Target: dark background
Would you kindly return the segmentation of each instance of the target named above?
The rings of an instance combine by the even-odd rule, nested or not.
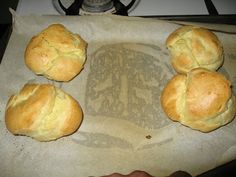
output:
[[[2,2],[1,0],[0,13],[0,64],[6,47],[6,43],[7,43],[10,36],[11,30],[12,17],[9,11],[9,8],[16,9],[18,2],[18,0],[3,0]]]

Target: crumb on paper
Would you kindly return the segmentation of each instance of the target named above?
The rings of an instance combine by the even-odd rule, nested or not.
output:
[[[147,139],[151,139],[153,137],[151,135],[147,135],[146,137]]]

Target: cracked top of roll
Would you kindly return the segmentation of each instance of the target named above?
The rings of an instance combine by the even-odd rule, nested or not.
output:
[[[197,130],[204,132],[209,132],[214,130],[230,122],[234,119],[236,112],[236,102],[235,97],[232,92],[231,86],[231,82],[222,74],[218,72],[205,69],[201,68],[197,68],[192,70],[186,74],[178,74],[174,76],[167,84],[162,93],[161,98],[161,104],[165,112],[169,118],[191,128]]]
[[[51,141],[74,133],[79,127],[81,123],[83,118],[83,114],[82,109],[78,102],[70,95],[58,88],[53,85],[47,84],[27,84],[17,93],[12,95],[8,101],[6,106],[5,119],[6,126],[9,131],[13,134],[18,135],[23,135],[31,137],[39,141]]]
[[[61,24],[52,24],[41,32],[32,38],[29,42],[25,51],[25,63],[29,69],[33,71],[36,75],[42,75],[49,79],[59,81],[68,81],[72,80],[75,76],[79,74],[82,69],[86,59],[86,51],[87,45],[86,41],[82,39],[80,35],[72,33]]]
[[[223,48],[221,42],[215,34],[209,30],[204,28],[193,26],[184,26],[179,28],[175,31],[169,35],[166,41],[167,48],[169,49],[171,56],[172,64],[175,70],[179,73],[186,73],[195,68],[199,67],[214,71],[218,69],[222,65],[223,61]]]

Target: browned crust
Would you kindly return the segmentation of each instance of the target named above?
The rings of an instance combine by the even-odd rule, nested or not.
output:
[[[24,135],[29,136],[37,140],[42,141],[47,141],[54,140],[59,138],[73,133],[77,130],[81,123],[83,115],[82,110],[78,102],[72,97],[60,89],[52,85],[48,84],[26,84],[21,90],[18,94],[13,95],[9,100],[6,107],[5,120],[7,129],[14,134]]]
[[[232,121],[236,113],[236,106],[235,97],[231,91],[231,85],[230,81],[226,79],[224,75],[217,72],[199,68],[193,70],[185,75],[178,74],[171,79],[167,84],[162,93],[161,98],[161,102],[163,109],[169,118],[175,121],[179,121],[181,123],[194,129],[199,130],[203,132],[209,132],[218,128]]]
[[[223,61],[223,48],[221,43],[216,35],[212,32],[204,28],[193,26],[184,26],[179,28],[169,35],[166,41],[166,45],[170,52],[172,60],[172,64],[175,69],[179,73],[186,73],[195,68],[202,67],[211,70],[216,70],[222,65]]]
[[[32,38],[29,42],[26,48],[25,53],[25,63],[28,68],[32,70],[35,74],[44,75],[46,78],[58,81],[68,81],[74,78],[78,74],[79,74],[82,69],[86,59],[86,52],[87,44],[84,39],[82,39],[80,35],[72,33],[61,24],[53,24]]]
[[[183,95],[184,91],[186,87],[185,85],[186,77],[185,75],[175,75],[167,84],[163,90],[163,91],[161,95],[161,104],[163,108],[163,109],[168,116],[169,117],[173,120],[177,121],[181,118],[180,111],[177,107],[178,107],[177,103],[178,103],[180,99]]]
[[[188,75],[188,84],[186,94],[186,103],[187,113],[190,117],[198,119],[201,118],[209,117],[213,117],[217,115],[223,111],[224,110],[227,103],[231,96],[231,84],[222,74],[215,72],[211,71],[211,72],[204,69],[196,69],[191,71]]]

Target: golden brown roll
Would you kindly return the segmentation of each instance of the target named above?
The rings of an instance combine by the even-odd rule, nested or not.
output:
[[[178,74],[173,77],[167,84],[162,93],[161,98],[161,104],[165,112],[169,118],[175,121],[178,121],[184,125],[203,132],[208,132],[218,128],[230,122],[234,117],[236,113],[236,104],[235,97],[231,91],[231,83],[221,74],[214,71],[198,68],[194,69],[186,75],[184,74]]]
[[[192,69],[200,67],[215,71],[222,65],[223,61],[223,48],[221,43],[217,37],[214,33],[206,29],[198,27],[192,26],[184,26],[177,29],[177,30],[170,34],[166,41],[167,48],[168,48],[171,54],[171,61],[174,68],[178,73],[187,73]]]
[[[76,131],[80,125],[82,120],[83,113],[81,108],[78,102],[69,95],[60,89],[52,85],[46,84],[26,84],[19,93],[11,96],[6,106],[5,119],[7,129],[12,133],[18,135],[24,135],[29,136],[39,141],[48,141],[57,139],[64,136],[69,135]]]
[[[68,81],[74,78],[83,68],[86,58],[86,53],[87,43],[77,34],[72,33],[61,24],[53,24],[32,38],[28,44],[25,53],[25,63],[29,69],[31,69],[35,74],[42,75],[49,79],[59,81]]]

